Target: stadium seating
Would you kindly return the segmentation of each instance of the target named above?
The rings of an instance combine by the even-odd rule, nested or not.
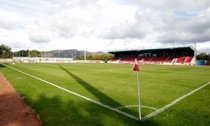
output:
[[[176,63],[190,63],[192,59],[192,57],[190,56],[184,56],[182,57],[178,57]]]
[[[171,63],[177,63],[179,64],[190,63],[193,57],[191,56],[175,57],[170,56],[166,57],[144,57],[142,56],[137,58],[133,57],[127,57],[126,58],[124,57],[116,59],[115,57],[112,61],[120,61],[122,63],[133,63],[135,60],[136,59],[140,62],[138,63],[149,64],[156,64]]]
[[[184,64],[195,63],[190,61],[194,60],[193,59],[195,52],[194,48],[190,47],[186,46],[188,47],[172,47],[168,48],[150,49],[131,50],[117,51],[110,51],[109,53],[113,54],[115,55],[115,59],[111,60],[114,61],[122,63],[132,63],[137,59],[139,63],[146,64]]]
[[[187,58],[186,56],[185,63],[190,63],[193,57],[189,56]]]
[[[174,60],[175,57],[169,57],[171,56],[167,57],[167,59],[163,62],[170,63]]]

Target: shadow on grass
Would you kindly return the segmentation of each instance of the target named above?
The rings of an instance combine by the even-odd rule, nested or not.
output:
[[[64,71],[71,77],[73,78],[81,85],[92,94],[101,102],[103,103],[107,103],[108,102],[110,106],[113,106],[118,107],[122,106],[122,105],[108,96],[102,92],[97,89],[87,82],[83,80],[79,77],[74,74],[63,67],[59,65],[60,68]]]
[[[63,101],[61,97],[57,96],[53,97],[47,97],[43,94],[39,96],[39,100],[35,102],[31,103],[29,102],[39,115],[42,121],[43,126],[85,126],[107,126],[105,125],[112,126],[136,126],[140,125],[147,126],[154,126],[158,125],[154,123],[155,122],[147,121],[141,122],[133,120],[123,116],[111,111],[107,111],[107,109],[105,109],[86,101],[73,99],[69,99],[68,101]]]
[[[124,116],[118,114],[112,111],[107,111],[107,109],[101,107],[87,101],[82,100],[77,97],[71,96],[70,98],[67,93],[62,92],[60,92],[65,94],[59,94],[61,95],[56,94],[52,94],[48,95],[48,92],[36,93],[38,92],[30,90],[29,89],[30,93],[28,91],[20,93],[24,96],[24,101],[33,109],[40,118],[43,126],[140,126],[138,125],[145,126],[156,126],[157,124],[151,121],[145,121],[141,122],[130,119]],[[18,122],[19,118],[6,118],[6,120],[2,121],[4,117],[11,114],[8,110],[5,112],[0,114],[0,124],[1,126],[5,126],[15,123],[13,122]],[[9,101],[14,94],[12,93],[8,94],[0,95],[0,112],[4,112],[1,109],[3,108],[5,101]],[[36,100],[30,97],[33,96],[36,95]],[[14,113],[11,113],[14,114],[18,114],[18,112]],[[52,90],[48,90],[47,88],[47,91],[54,91]],[[27,121],[31,121],[29,120],[24,120]],[[17,117],[19,116],[14,116]]]
[[[73,78],[81,85],[92,94],[102,103],[103,103],[107,104],[108,102],[108,105],[117,107],[122,106],[121,104],[110,97],[108,96],[104,93],[100,91],[96,88],[94,87],[90,84],[74,74],[60,65],[58,66],[64,71],[71,77]],[[132,114],[132,113],[135,114],[135,112],[133,112],[133,111],[126,108],[124,108],[124,111],[129,113]],[[140,122],[143,123],[145,122]]]
[[[6,66],[2,65],[2,64],[1,62],[0,64],[0,68],[4,68]]]

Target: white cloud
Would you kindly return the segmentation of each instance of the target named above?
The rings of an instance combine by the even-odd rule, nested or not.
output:
[[[170,0],[160,0],[156,2],[152,0],[118,0],[114,1],[110,0],[60,0],[61,1],[53,0],[32,0],[30,1],[26,0],[8,1],[0,0],[0,42],[11,46],[14,50],[31,48],[43,50],[58,49],[74,49],[72,48],[83,49],[93,51],[135,48],[149,48],[167,45],[172,45],[198,42],[199,50],[210,49],[208,42],[210,41],[209,33],[210,35],[210,2],[206,0],[199,1],[195,0]],[[206,46],[206,48],[199,48],[201,44]]]
[[[7,30],[16,29],[24,28],[25,21],[23,20],[25,17],[21,15],[14,12],[3,10],[0,9],[0,28],[9,29]]]
[[[32,25],[28,25],[26,29],[27,33],[28,33],[28,37],[31,42],[40,43],[45,43],[50,41],[50,38],[52,38],[51,31],[50,32],[46,26],[42,26],[42,24],[36,23]]]
[[[210,8],[207,9],[207,10],[199,12],[199,14],[195,16],[191,17],[178,17],[171,15],[170,20],[166,20],[166,21],[161,31],[162,31],[162,34],[158,40],[166,43],[176,42],[174,43],[180,43],[184,42],[191,43],[201,42],[205,42],[210,40],[210,35],[209,37],[210,31]]]

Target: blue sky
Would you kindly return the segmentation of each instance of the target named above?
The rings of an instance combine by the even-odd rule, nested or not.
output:
[[[41,50],[64,49],[79,49],[91,51],[103,51],[124,49],[151,48],[167,47],[185,45],[193,45],[197,42],[197,48],[199,52],[205,51],[210,53],[210,0],[160,0],[156,1],[152,0],[75,0],[0,0],[0,44],[5,44],[11,47],[14,51],[22,49],[36,49]]]

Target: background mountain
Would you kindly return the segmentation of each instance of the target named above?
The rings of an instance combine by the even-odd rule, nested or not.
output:
[[[87,57],[89,55],[99,55],[108,54],[110,53],[100,52],[92,52],[81,50],[73,49],[69,49],[71,50],[59,50],[43,51],[41,53],[41,57],[54,57],[69,58],[81,56],[84,56],[85,52],[86,52]]]

